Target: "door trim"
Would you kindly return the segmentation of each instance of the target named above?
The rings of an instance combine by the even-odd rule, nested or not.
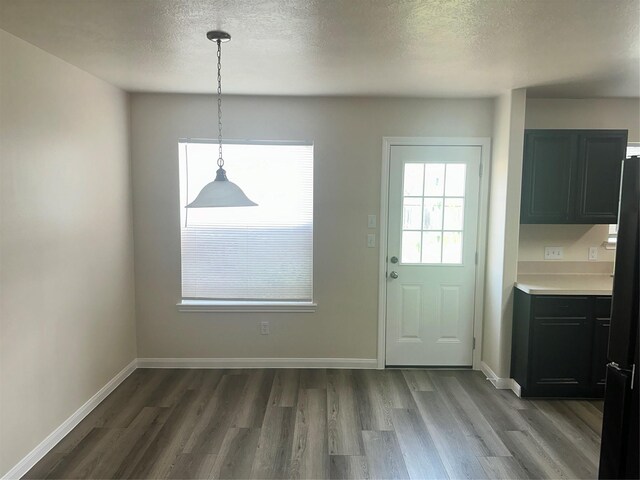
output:
[[[488,211],[488,204],[490,169],[490,159],[491,139],[487,137],[383,137],[381,180],[381,200],[379,216],[379,249],[378,298],[378,338],[377,365],[378,369],[384,369],[386,365],[386,309],[387,283],[386,274],[387,262],[386,258],[387,250],[388,223],[389,182],[390,170],[390,150],[392,146],[412,145],[417,146],[477,146],[481,148],[481,174],[479,190],[480,200],[477,239],[478,260],[475,281],[475,294],[473,328],[475,343],[472,366],[475,371],[481,368],[484,297]]]

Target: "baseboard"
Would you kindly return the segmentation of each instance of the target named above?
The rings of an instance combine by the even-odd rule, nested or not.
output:
[[[224,368],[228,369],[247,368],[338,368],[361,369],[377,369],[377,359],[341,358],[138,358],[138,368]]]
[[[135,359],[122,370],[49,435],[17,464],[4,475],[1,479],[16,479],[22,477],[57,444],[69,433],[96,407],[126,379],[137,367],[137,359]]]
[[[514,380],[516,379],[512,379],[512,391],[517,395],[515,396],[521,397],[521,386]]]
[[[498,377],[494,371],[483,361],[480,364],[480,368],[487,378],[494,386],[497,389],[508,389],[514,391],[519,397],[519,391],[520,389],[518,384],[518,392],[515,391],[513,379],[509,378],[504,378]]]

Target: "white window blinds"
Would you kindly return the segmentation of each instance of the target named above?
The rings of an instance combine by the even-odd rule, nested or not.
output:
[[[218,145],[214,143],[183,141],[179,145],[181,230],[182,274],[182,298],[188,299],[236,300],[241,301],[312,301],[313,255],[313,146],[309,144],[290,144],[224,143],[225,167],[229,180],[240,186],[249,198],[258,203],[257,207],[211,208],[189,209],[184,208],[215,175]]]

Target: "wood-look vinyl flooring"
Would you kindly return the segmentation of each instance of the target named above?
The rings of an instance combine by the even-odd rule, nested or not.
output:
[[[302,370],[292,369],[218,370],[138,369],[129,377],[24,477],[29,478],[160,478],[174,479],[255,478],[370,479],[487,478],[507,479],[544,478],[596,478],[602,416],[602,401],[523,400],[506,390],[496,390],[478,371],[428,370]]]

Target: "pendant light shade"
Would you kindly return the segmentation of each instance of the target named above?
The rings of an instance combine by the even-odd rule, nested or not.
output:
[[[217,43],[217,64],[218,74],[217,78],[218,84],[217,92],[218,114],[218,138],[219,156],[217,162],[218,168],[215,180],[204,186],[194,201],[188,204],[186,208],[204,208],[227,207],[258,206],[257,204],[249,199],[244,193],[241,188],[227,179],[226,172],[223,168],[224,162],[222,155],[222,109],[221,86],[221,43],[229,41],[231,37],[227,32],[221,31],[211,31],[206,34],[208,39]]]
[[[237,184],[227,181],[225,169],[219,168],[215,180],[207,184],[200,192],[194,201],[187,205],[187,208],[235,207],[248,206],[256,206],[257,204],[249,199]]]

